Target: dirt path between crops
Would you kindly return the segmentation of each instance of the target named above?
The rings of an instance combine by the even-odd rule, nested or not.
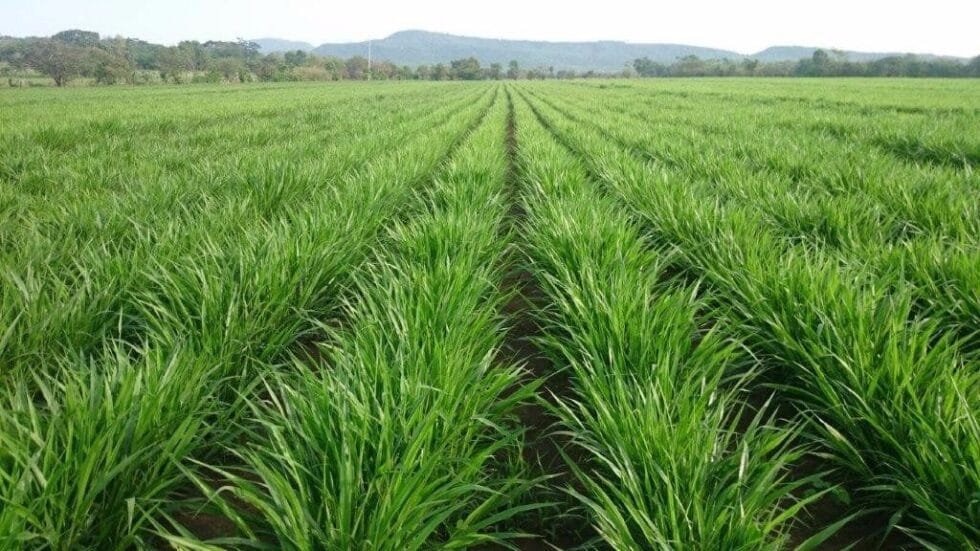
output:
[[[538,390],[539,402],[526,404],[517,411],[519,419],[525,430],[524,460],[534,467],[532,474],[552,477],[530,499],[558,503],[552,508],[530,513],[516,520],[516,528],[523,532],[539,534],[538,538],[514,541],[521,550],[531,551],[575,548],[594,535],[580,517],[569,514],[574,504],[562,489],[574,483],[561,452],[568,451],[568,438],[555,433],[557,418],[548,408],[557,398],[571,397],[572,389],[567,376],[556,372],[556,368],[533,341],[542,334],[534,315],[546,304],[546,297],[525,265],[522,223],[526,220],[518,159],[518,137],[512,96],[507,90],[508,115],[505,139],[508,159],[507,186],[509,198],[508,225],[514,239],[516,252],[501,286],[501,292],[511,297],[501,311],[509,322],[500,361],[520,364],[527,371],[527,384],[542,383]]]

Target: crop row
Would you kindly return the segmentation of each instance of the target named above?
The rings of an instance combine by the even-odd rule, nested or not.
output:
[[[575,116],[556,104],[566,98],[560,94],[545,103],[557,109],[561,116],[588,126],[657,166],[664,166],[707,201],[720,201],[739,211],[754,212],[772,233],[796,246],[810,247],[886,282],[912,290],[917,316],[940,320],[944,329],[964,339],[961,349],[974,354],[979,346],[974,330],[980,323],[980,241],[980,189],[970,169],[939,167],[912,167],[895,159],[833,140],[807,141],[804,132],[752,132],[757,123],[743,113],[731,123],[743,130],[714,135],[690,133],[687,119],[666,118],[653,130],[647,126],[651,116],[607,114],[592,108]],[[760,169],[758,159],[778,159],[777,163],[767,162]],[[643,132],[636,131],[637,122],[643,120]],[[794,150],[800,159],[791,162]]]
[[[712,188],[680,170],[635,154],[582,121],[582,117],[566,116],[538,96],[532,98],[535,113],[568,148],[580,155],[596,183],[623,204],[643,225],[654,246],[671,250],[674,267],[706,282],[706,295],[719,321],[769,369],[765,376],[783,399],[798,410],[808,441],[815,444],[824,463],[841,471],[843,482],[859,504],[858,514],[885,513],[888,529],[898,529],[919,543],[937,548],[968,547],[979,538],[976,495],[980,484],[980,425],[977,418],[979,378],[976,362],[962,356],[958,341],[940,329],[945,325],[933,318],[916,316],[913,307],[919,289],[845,264],[823,251],[796,247],[773,232],[760,214],[711,196]],[[624,134],[646,132],[641,123],[617,120]]]
[[[263,380],[268,396],[253,409],[255,430],[249,446],[238,452],[246,472],[222,471],[235,488],[234,494],[250,506],[259,518],[231,512],[244,532],[261,541],[270,535],[281,549],[418,549],[437,543],[449,549],[508,539],[487,529],[524,510],[511,504],[529,485],[519,464],[521,432],[514,422],[513,409],[529,397],[530,387],[515,391],[521,375],[519,367],[496,362],[503,334],[498,313],[503,296],[499,291],[507,246],[503,223],[507,207],[505,200],[504,102],[499,98],[478,128],[420,196],[423,206],[419,214],[389,227],[370,259],[353,274],[352,295],[346,299],[340,326],[329,330],[313,363],[296,361],[293,369]]]
[[[103,274],[85,293],[73,288],[63,294],[68,307],[80,302],[77,314],[56,303],[37,317],[50,328],[30,327],[24,333],[37,341],[37,349],[22,345],[14,324],[6,326],[5,343],[23,348],[7,357],[22,358],[64,338],[64,352],[25,359],[21,369],[5,369],[0,428],[0,497],[6,506],[0,512],[0,540],[59,549],[93,546],[111,548],[149,545],[154,532],[166,533],[200,462],[218,457],[246,436],[247,420],[259,376],[287,363],[298,341],[336,313],[341,290],[350,284],[349,275],[367,256],[382,227],[416,202],[413,189],[425,182],[468,131],[482,119],[494,92],[484,88],[467,90],[459,101],[418,121],[410,118],[390,133],[379,133],[379,139],[401,138],[390,150],[365,160],[360,170],[264,181],[270,186],[296,186],[275,210],[256,214],[269,207],[265,192],[230,194],[226,207],[202,208],[202,217],[188,217],[186,224],[163,225],[160,235],[135,229],[132,249],[114,251],[112,241],[91,244],[91,262],[77,279],[83,286],[94,281],[87,271]],[[3,286],[6,319],[20,320],[31,311],[16,300],[33,300],[58,284],[61,271],[37,270],[37,289],[27,288],[22,276]],[[59,322],[65,310],[79,325],[101,319],[100,332]],[[414,139],[404,140],[404,133],[414,127],[422,130]],[[81,348],[71,340],[77,335],[91,343]],[[69,265],[70,246],[60,251]]]
[[[665,276],[671,254],[667,248],[655,248],[618,205],[589,182],[585,166],[553,140],[533,116],[526,102],[518,107],[521,170],[526,182],[527,240],[531,268],[549,301],[542,314],[543,346],[572,379],[573,395],[558,398],[558,415],[580,453],[569,452],[570,464],[580,487],[572,492],[583,503],[602,540],[618,549],[697,547],[706,549],[777,548],[785,542],[790,521],[806,501],[788,505],[793,488],[803,483],[786,481],[787,466],[800,459],[801,451],[791,447],[792,432],[769,425],[769,411],[748,412],[740,395],[754,368],[736,343],[709,326],[706,303],[697,297],[697,288]]]
[[[957,83],[708,82],[463,84],[405,83],[51,91],[0,97],[0,485],[0,549],[539,549],[540,541],[602,549],[813,549],[862,544],[968,550],[980,544],[980,217],[970,90]]]

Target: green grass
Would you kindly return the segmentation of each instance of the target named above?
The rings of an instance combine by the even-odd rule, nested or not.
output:
[[[534,102],[539,113],[568,146],[584,155],[591,169],[610,192],[646,221],[655,242],[677,252],[678,268],[706,279],[721,318],[772,371],[773,382],[806,420],[808,439],[822,448],[825,461],[849,475],[845,483],[864,506],[863,512],[880,511],[890,518],[885,528],[901,530],[918,543],[936,548],[967,547],[978,538],[977,490],[980,486],[978,404],[979,373],[970,354],[976,334],[956,338],[957,331],[942,333],[946,315],[957,313],[949,306],[922,315],[912,306],[931,292],[889,271],[868,268],[874,262],[842,260],[837,254],[780,239],[757,213],[714,195],[718,183],[697,178],[618,145],[584,124],[569,119],[542,100]],[[946,258],[963,251],[973,252],[971,243],[963,243],[963,248],[947,250]],[[636,124],[621,131],[639,133],[644,129]],[[963,168],[961,176],[969,182],[973,174]]]
[[[542,313],[545,334],[541,344],[555,356],[556,365],[567,366],[576,394],[558,399],[558,414],[578,451],[569,450],[569,465],[582,487],[568,489],[583,505],[602,539],[615,549],[695,547],[709,549],[780,548],[789,522],[805,502],[791,505],[793,488],[807,481],[787,482],[788,467],[802,457],[802,451],[791,447],[791,433],[769,425],[766,410],[751,416],[738,396],[755,369],[734,342],[727,341],[720,332],[708,328],[695,289],[665,280],[666,252],[652,250],[636,225],[619,215],[618,206],[591,187],[578,163],[546,136],[526,107],[520,109],[522,164],[530,191],[527,202],[531,271],[538,275],[550,307]]]
[[[970,80],[671,79],[615,82],[361,83],[141,88],[12,89],[0,91],[0,549],[482,549],[569,542],[596,549],[803,549],[848,547],[972,549],[980,545],[980,144],[976,128],[980,87]]]
[[[505,210],[502,193],[505,162],[502,139],[504,104],[498,101],[484,122],[442,170],[422,198],[426,208],[413,220],[392,227],[369,263],[355,275],[354,292],[344,311],[345,324],[320,345],[322,356],[313,367],[299,363],[294,373],[267,381],[268,403],[255,409],[255,444],[240,454],[252,476],[231,476],[239,490],[235,494],[257,509],[263,526],[283,547],[293,549],[415,549],[436,541],[445,548],[461,548],[484,542],[505,542],[516,535],[487,530],[527,508],[508,503],[529,486],[516,462],[522,435],[511,412],[531,389],[508,392],[520,382],[519,368],[494,363],[501,344],[499,270],[506,243],[498,238]],[[254,523],[243,519],[243,530]]]
[[[85,546],[147,544],[147,538],[180,503],[175,490],[191,484],[185,473],[189,460],[206,460],[240,437],[239,420],[246,414],[256,375],[276,371],[287,361],[293,344],[336,313],[345,277],[366,256],[379,228],[412,199],[412,186],[430,173],[471,124],[477,122],[491,99],[484,91],[471,90],[475,102],[444,125],[433,125],[425,139],[409,142],[408,148],[372,159],[367,166],[276,218],[267,220],[245,211],[242,216],[219,216],[219,223],[231,224],[227,234],[197,230],[184,249],[163,245],[137,267],[120,268],[112,263],[97,266],[116,281],[139,281],[120,289],[109,289],[111,299],[126,301],[107,312],[117,318],[119,334],[101,336],[102,346],[76,347],[62,363],[41,365],[51,368],[50,382],[40,370],[11,371],[5,382],[11,386],[2,431],[12,445],[4,449],[4,500],[8,505],[0,515],[0,532],[5,540],[22,538],[55,548]],[[141,378],[177,354],[167,390],[179,396],[169,401],[147,400],[162,391]],[[158,438],[173,431],[168,415],[188,420],[181,446],[159,448]],[[87,465],[107,478],[101,482],[74,475]],[[125,461],[106,454],[104,447],[122,449]],[[138,477],[156,465],[157,476],[144,481]],[[91,533],[94,521],[114,538]],[[127,397],[134,403],[118,410],[111,404]],[[101,314],[107,308],[104,304],[83,304]],[[49,455],[52,459],[36,466],[37,454]],[[89,333],[70,325],[67,329],[90,339]],[[74,401],[77,408],[68,414],[62,405]],[[97,430],[100,425],[116,425],[118,430]],[[41,498],[49,492],[63,497],[51,500]],[[158,243],[148,238],[142,242],[153,248]],[[108,291],[100,285],[92,285],[100,294]],[[45,399],[39,405],[33,397],[39,393]],[[51,341],[40,334],[41,347]],[[235,203],[238,210],[252,203]],[[179,240],[184,234],[170,230]],[[50,310],[64,312],[57,304]]]

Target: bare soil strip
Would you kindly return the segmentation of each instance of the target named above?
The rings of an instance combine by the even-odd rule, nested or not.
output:
[[[546,298],[533,276],[525,267],[522,223],[527,218],[522,199],[520,167],[517,159],[518,137],[512,97],[509,89],[507,93],[508,111],[506,138],[508,160],[507,187],[510,198],[508,224],[513,236],[516,253],[502,283],[501,291],[510,298],[502,309],[509,322],[501,360],[525,366],[528,384],[541,383],[538,394],[541,401],[524,405],[518,412],[520,421],[527,431],[523,459],[535,467],[536,475],[549,476],[546,488],[541,488],[540,500],[559,503],[554,507],[519,519],[517,528],[525,532],[539,534],[539,538],[514,542],[523,550],[531,551],[575,548],[594,536],[581,518],[568,512],[575,505],[561,489],[574,483],[561,452],[569,453],[568,438],[556,433],[558,419],[549,410],[548,404],[553,404],[556,397],[569,397],[573,391],[570,382],[542,352],[533,340],[542,334],[534,315],[545,305]]]

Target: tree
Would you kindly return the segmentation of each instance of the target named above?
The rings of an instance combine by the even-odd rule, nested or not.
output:
[[[124,58],[129,62],[133,61],[129,48],[127,39],[120,36],[103,38],[100,42],[99,48],[107,53]]]
[[[540,67],[536,67],[526,71],[526,78],[529,80],[544,80],[546,77],[546,70]]]
[[[965,75],[975,77],[980,77],[980,54],[972,59],[967,65],[964,72]]]
[[[0,41],[0,62],[5,62],[14,67],[21,68],[27,66],[27,53],[30,42],[28,40],[12,39],[4,39]]]
[[[509,63],[509,67],[507,73],[507,77],[512,80],[518,79],[520,75],[520,68],[518,62],[515,60],[511,60]]]
[[[137,68],[142,69],[159,69],[159,57],[166,48],[163,46],[135,39],[126,39],[126,46],[129,53],[128,55]]]
[[[308,57],[307,51],[299,50],[284,53],[284,62],[291,67],[297,67],[306,64]]]
[[[75,29],[58,32],[51,37],[51,39],[67,45],[84,48],[93,47],[98,47],[100,44],[100,37],[99,33]]]
[[[383,80],[389,80],[395,78],[398,73],[398,67],[387,61],[377,61],[372,64],[370,72],[372,79]]]
[[[347,78],[354,80],[362,80],[367,78],[368,70],[369,68],[367,59],[361,56],[355,56],[347,60],[346,67]]]
[[[654,62],[648,57],[644,57],[642,58],[638,58],[633,61],[633,67],[637,74],[643,77],[649,77],[662,76],[666,74],[666,67],[659,63]]]
[[[800,61],[797,67],[797,74],[804,76],[822,76],[831,74],[832,70],[832,64],[830,56],[827,52],[821,49],[815,50],[810,59],[804,59]]]
[[[676,76],[700,76],[705,74],[706,70],[705,62],[695,55],[689,55],[681,58],[671,67],[671,75]]]
[[[451,70],[454,78],[461,80],[479,80],[482,75],[480,63],[474,56],[468,58],[453,60],[451,63]]]
[[[249,41],[239,38],[237,40],[237,44],[244,58],[247,60],[257,59],[261,56],[260,52],[261,48],[259,44],[255,42]]]
[[[230,57],[226,57],[215,61],[212,71],[217,74],[226,81],[244,81],[249,78],[245,74],[245,70],[244,60],[240,58]]]
[[[80,75],[86,69],[87,53],[86,49],[68,45],[64,42],[50,39],[38,39],[29,44],[25,52],[25,60],[27,65],[52,78],[58,87],[64,86],[72,79]]]
[[[447,67],[444,64],[440,63],[434,66],[432,76],[433,80],[449,80],[451,75]]]
[[[121,55],[105,51],[95,49],[90,51],[93,58],[93,62],[92,72],[97,83],[102,84],[113,84],[130,80],[133,74],[133,66],[130,61]]]
[[[325,57],[322,62],[325,69],[331,74],[332,80],[343,80],[346,76],[346,66],[344,60],[336,57]]]
[[[261,81],[276,81],[287,80],[286,76],[288,69],[281,57],[275,54],[269,54],[252,63],[252,69],[256,76]]]
[[[760,63],[758,59],[745,59],[742,63],[742,67],[744,71],[747,75],[754,75]]]
[[[821,49],[817,49],[812,55],[812,59],[814,66],[822,69],[827,67],[831,61],[829,54],[825,51]]]
[[[491,80],[500,80],[502,73],[502,65],[499,63],[491,63],[489,70],[488,75]]]
[[[208,69],[210,61],[216,57],[222,57],[215,54],[215,50],[209,50],[206,45],[196,41],[181,41],[176,48],[178,57],[185,63],[185,70],[196,71],[202,71]]]
[[[172,79],[175,83],[180,84],[185,72],[193,70],[194,64],[187,49],[180,46],[167,48],[159,53],[157,64],[159,68],[161,79],[165,81]]]

